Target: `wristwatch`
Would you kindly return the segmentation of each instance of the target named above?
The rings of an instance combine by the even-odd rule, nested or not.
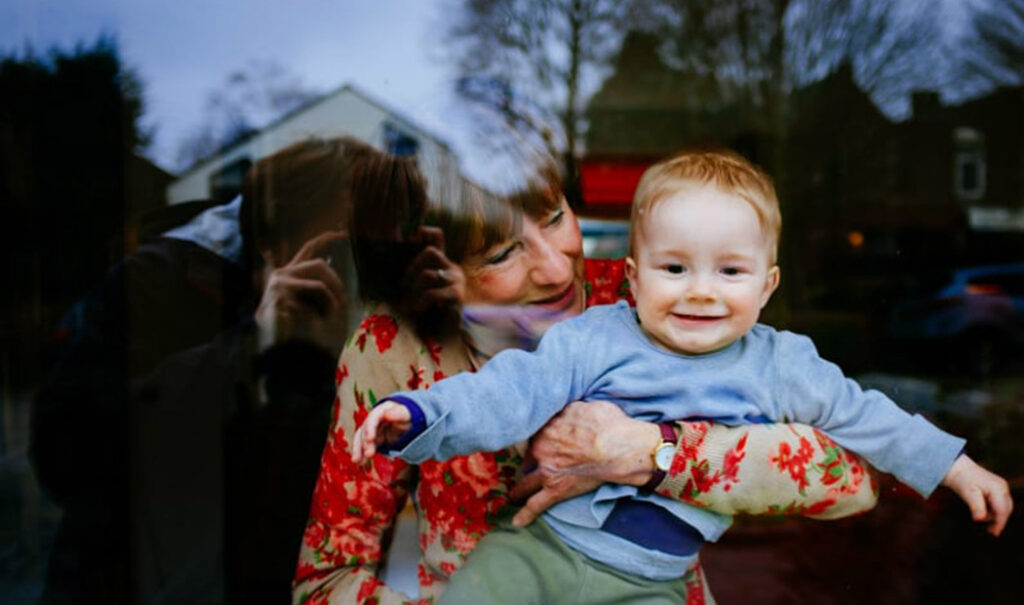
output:
[[[662,439],[651,452],[654,470],[649,481],[639,489],[644,493],[651,493],[664,479],[671,466],[678,448],[677,442],[678,438],[673,425],[669,423],[659,423]]]

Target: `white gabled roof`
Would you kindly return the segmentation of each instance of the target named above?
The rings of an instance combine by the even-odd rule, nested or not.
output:
[[[247,136],[219,149],[212,155],[198,161],[176,176],[179,181],[213,164],[219,163],[223,157],[257,137],[282,125],[343,95],[351,95],[376,109],[389,115],[396,124],[409,131],[431,140],[447,152],[451,152],[451,146],[444,138],[419,125],[413,120],[351,83],[345,83],[335,90],[320,97],[278,118]]]

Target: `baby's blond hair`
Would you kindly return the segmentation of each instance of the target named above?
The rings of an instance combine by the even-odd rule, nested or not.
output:
[[[640,180],[635,193],[631,213],[631,229],[630,248],[633,255],[636,241],[641,225],[640,220],[660,201],[677,193],[689,185],[713,185],[724,192],[738,196],[749,203],[755,211],[768,241],[771,262],[774,263],[782,223],[778,200],[771,178],[740,155],[730,151],[682,152],[647,169]]]

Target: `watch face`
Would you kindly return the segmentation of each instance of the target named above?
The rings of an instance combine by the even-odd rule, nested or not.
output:
[[[670,468],[677,449],[675,445],[670,443],[664,443],[658,447],[655,453],[654,461],[658,469],[667,472]]]

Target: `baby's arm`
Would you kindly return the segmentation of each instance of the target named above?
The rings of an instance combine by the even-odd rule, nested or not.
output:
[[[975,521],[988,521],[988,532],[994,536],[1000,536],[1013,509],[1013,503],[1006,480],[982,467],[965,455],[960,455],[942,480],[942,484],[956,493],[968,506]]]
[[[950,488],[967,503],[975,521],[990,521],[989,532],[997,536],[1002,530],[1012,509],[1008,486],[1005,480],[979,466],[962,453],[965,441],[943,431],[918,415],[911,415],[878,391],[863,391],[855,382],[844,377],[838,367],[821,359],[808,339],[787,337],[785,353],[778,367],[786,369],[783,385],[788,388],[795,412],[787,415],[800,421],[807,422],[825,431],[843,446],[860,453],[877,469],[891,473],[927,498],[940,483]]]
[[[353,440],[352,455],[354,462],[358,463],[370,458],[375,454],[377,445],[390,445],[395,443],[412,428],[412,415],[408,407],[393,401],[385,401],[373,408],[369,413],[363,424],[356,432]]]
[[[408,462],[421,462],[427,460],[445,460],[454,456],[483,451],[495,451],[528,438],[564,407],[566,402],[584,398],[591,373],[581,366],[587,364],[581,351],[587,351],[587,332],[574,327],[574,320],[567,320],[549,329],[536,351],[507,350],[497,355],[476,373],[465,372],[436,382],[427,390],[392,393],[388,398],[406,407],[411,416],[411,431],[401,435],[403,442],[391,444],[399,457]],[[383,442],[375,435],[374,444]]]

